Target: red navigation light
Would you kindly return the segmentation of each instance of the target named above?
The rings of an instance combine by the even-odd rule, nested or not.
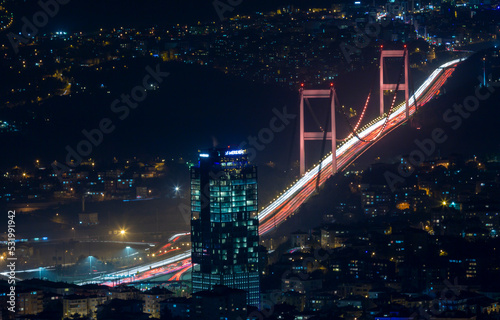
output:
[[[304,86],[304,82],[303,84],[302,82],[300,86],[303,88]]]
[[[380,48],[383,49],[383,45],[381,45]]]
[[[334,83],[332,83],[334,82],[330,83],[330,87],[334,87]]]
[[[404,47],[405,48],[408,46],[405,44]]]

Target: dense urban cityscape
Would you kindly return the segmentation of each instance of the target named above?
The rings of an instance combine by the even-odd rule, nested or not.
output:
[[[93,319],[306,320],[322,319],[369,320],[443,319],[466,320],[500,319],[500,146],[498,136],[500,69],[500,2],[491,0],[373,1],[271,1],[219,0],[202,2],[162,1],[0,0],[0,209],[4,215],[0,233],[0,319],[73,320]]]

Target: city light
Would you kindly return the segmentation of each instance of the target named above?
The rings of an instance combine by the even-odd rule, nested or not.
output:
[[[498,243],[500,226],[500,156],[495,128],[499,114],[494,94],[500,92],[499,3],[364,1],[280,4],[220,0],[200,6],[183,1],[175,3],[124,0],[112,17],[107,7],[83,6],[68,11],[62,1],[41,1],[37,8],[25,1],[0,0],[0,28],[7,35],[0,47],[2,85],[0,130],[2,149],[0,176],[0,203],[8,220],[4,227],[0,260],[5,284],[3,316],[15,311],[20,318],[181,318],[204,319],[213,314],[222,319],[272,318],[377,319],[412,317],[462,319],[497,319],[500,315]],[[73,22],[67,33],[63,21]],[[331,103],[315,102],[329,96]]]

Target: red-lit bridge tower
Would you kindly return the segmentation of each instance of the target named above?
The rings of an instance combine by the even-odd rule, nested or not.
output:
[[[380,116],[383,116],[385,108],[384,107],[384,91],[391,90],[405,91],[406,111],[406,118],[409,119],[409,59],[408,50],[405,44],[403,50],[384,50],[382,45],[381,47],[380,70]],[[395,57],[402,57],[404,60],[404,67],[405,81],[404,83],[394,84],[384,83],[384,58],[391,58]]]
[[[302,176],[306,173],[305,158],[305,141],[323,140],[325,136],[325,132],[305,132],[304,125],[304,102],[309,104],[309,99],[330,99],[331,127],[331,131],[326,133],[326,139],[332,141],[332,153],[333,157],[332,162],[332,174],[335,174],[337,170],[337,165],[335,153],[336,153],[336,136],[335,113],[335,90],[332,83],[330,89],[316,90],[308,90],[304,89],[304,85],[302,83],[300,91],[300,175]],[[328,130],[328,128],[324,128],[324,130]]]

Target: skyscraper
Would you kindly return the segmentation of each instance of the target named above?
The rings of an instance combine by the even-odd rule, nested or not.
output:
[[[258,223],[257,168],[248,163],[246,150],[216,149],[210,149],[199,154],[199,165],[191,168],[191,223],[192,261],[194,265],[192,276],[193,293],[203,290],[210,290],[217,284],[247,291],[247,303],[258,307],[260,291],[258,263],[258,248],[259,244]]]

